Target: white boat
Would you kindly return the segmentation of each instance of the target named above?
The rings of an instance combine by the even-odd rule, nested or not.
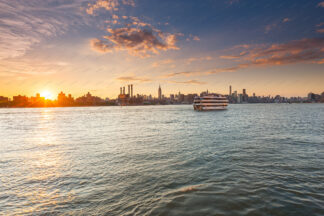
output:
[[[224,96],[220,94],[208,94],[198,97],[197,95],[194,99],[194,103],[193,104],[194,110],[201,111],[221,110],[226,110],[228,105],[228,99]]]

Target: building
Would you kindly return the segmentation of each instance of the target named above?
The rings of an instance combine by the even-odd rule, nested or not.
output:
[[[161,102],[162,98],[162,91],[160,86],[159,84],[158,93],[158,100],[160,100]]]
[[[133,98],[133,84],[129,85],[131,86],[131,93],[130,97]]]
[[[23,107],[28,106],[29,102],[28,104],[28,98],[27,96],[23,96],[19,95],[17,96],[13,96],[13,100],[12,105],[16,107]]]
[[[0,107],[7,107],[9,104],[9,98],[7,97],[0,96]]]
[[[70,93],[68,96],[68,97],[61,91],[58,95],[57,100],[57,104],[60,106],[70,106],[74,104],[74,99],[71,95]]]
[[[104,100],[99,97],[95,96],[92,96],[90,92],[87,93],[87,94],[81,97],[77,98],[76,99],[75,101],[76,105],[85,106],[95,106],[102,105],[104,104]]]
[[[45,106],[45,97],[41,97],[39,93],[37,93],[35,97],[30,97],[29,101],[30,105],[30,106],[35,107],[41,107]]]
[[[131,85],[128,85],[128,94],[125,93],[125,87],[120,87],[120,94],[118,96],[118,104],[122,106],[124,106],[129,105],[130,101],[130,96],[132,93],[131,94],[132,89]]]

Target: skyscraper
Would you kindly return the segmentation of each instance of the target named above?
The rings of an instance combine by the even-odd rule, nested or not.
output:
[[[129,96],[133,97],[133,84],[131,84],[131,95]]]
[[[160,86],[159,84],[158,93],[158,99],[161,100],[162,98],[162,91]]]
[[[232,86],[230,84],[229,89],[229,96],[233,95],[232,94]]]

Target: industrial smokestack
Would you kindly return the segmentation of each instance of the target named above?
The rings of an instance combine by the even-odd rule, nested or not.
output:
[[[128,85],[128,95],[130,95],[130,85]]]
[[[122,94],[122,87],[120,87],[120,94]]]
[[[125,87],[123,87],[123,94],[125,94]]]

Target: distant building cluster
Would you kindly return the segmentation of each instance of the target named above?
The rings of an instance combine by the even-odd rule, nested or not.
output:
[[[163,94],[161,86],[158,87],[157,97],[153,97],[152,95],[134,94],[133,84],[127,85],[127,93],[125,86],[120,88],[120,93],[117,99],[103,99],[99,97],[91,95],[89,92],[82,96],[74,99],[71,94],[67,95],[61,91],[58,95],[56,100],[45,99],[45,97],[41,97],[39,93],[34,96],[30,97],[19,95],[15,96],[11,99],[0,95],[0,107],[59,107],[82,106],[107,106],[120,105],[122,106],[135,105],[180,104],[192,104],[195,96],[199,94],[183,94],[179,92],[175,94],[170,94],[168,97]],[[320,94],[310,93],[305,97],[282,97],[279,95],[273,97],[271,96],[256,96],[255,93],[248,95],[246,89],[242,89],[242,92],[232,91],[232,86],[229,86],[229,94],[224,96],[228,97],[229,103],[324,103],[324,92]],[[200,93],[200,96],[210,93],[207,91]]]
[[[29,97],[20,95],[17,96],[13,96],[12,100],[7,97],[0,96],[0,107],[58,107],[81,106],[95,106],[114,105],[116,100],[105,100],[101,98],[96,96],[92,96],[89,92],[85,95],[74,99],[71,94],[67,95],[61,91],[58,95],[56,100],[45,99],[45,97],[41,97],[39,93],[36,94],[36,96]]]
[[[307,97],[293,97],[287,98],[289,97],[283,97],[279,95],[274,96],[257,96],[254,92],[250,97],[247,93],[246,89],[242,89],[242,93],[238,93],[237,91],[232,92],[232,86],[229,86],[229,94],[225,96],[229,97],[228,98],[230,103],[323,103],[324,101],[324,92],[320,94],[309,93]]]
[[[194,97],[198,95],[196,94],[189,94],[185,95],[180,93],[176,94],[171,94],[170,97],[166,97],[166,96],[162,94],[162,89],[160,85],[159,84],[158,93],[158,97],[154,97],[150,94],[151,95],[137,94],[133,94],[133,84],[129,84],[131,85],[128,85],[128,90],[126,94],[125,87],[120,87],[120,94],[118,95],[117,104],[122,106],[131,105],[143,105],[172,104],[192,104]]]

